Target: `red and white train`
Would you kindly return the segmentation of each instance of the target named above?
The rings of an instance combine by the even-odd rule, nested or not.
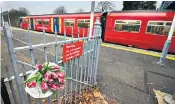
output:
[[[145,49],[157,50],[160,51],[162,50],[172,23],[173,17],[175,13],[174,11],[159,11],[155,10],[151,11],[145,10],[137,11],[116,11],[100,13],[94,13],[94,21],[96,17],[100,17],[101,24],[102,30],[102,39],[104,42],[108,42],[126,45],[130,45],[134,47]],[[27,29],[30,25],[30,29],[34,30],[41,31],[43,26],[46,28],[46,32],[55,32],[55,30],[54,26],[56,25],[59,34],[64,34],[64,29],[66,29],[66,35],[70,36],[72,33],[72,27],[73,25],[74,37],[77,37],[78,33],[78,28],[80,28],[79,35],[80,33],[80,37],[83,36],[83,30],[87,37],[87,35],[88,29],[90,25],[90,13],[67,13],[69,14],[57,15],[34,15],[23,17],[20,18],[20,27],[24,29]],[[174,54],[175,52],[175,32],[174,32],[171,44],[169,50],[169,52]]]

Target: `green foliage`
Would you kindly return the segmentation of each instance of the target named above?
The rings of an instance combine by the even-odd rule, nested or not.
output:
[[[67,80],[67,79],[71,79],[71,77],[67,76],[63,77]]]
[[[37,75],[30,78],[23,82],[25,84],[29,82],[36,81],[37,80],[37,76]]]
[[[156,9],[156,1],[123,1],[123,9],[121,10],[152,10]]]
[[[8,19],[10,19],[11,25],[15,27],[19,27],[20,26],[19,22],[20,24],[19,18],[25,16],[30,15],[29,11],[25,8],[23,7],[18,8],[20,9],[11,9],[8,13],[4,13],[3,18],[4,16],[4,21],[8,21]],[[9,13],[9,17],[8,15]]]

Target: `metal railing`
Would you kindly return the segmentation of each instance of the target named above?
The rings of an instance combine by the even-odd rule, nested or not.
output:
[[[9,92],[11,92],[12,96],[11,102],[14,102],[14,104],[27,104],[25,103],[31,104],[33,100],[38,104],[41,104],[41,99],[34,99],[29,96],[24,90],[25,85],[22,85],[22,81],[26,79],[29,74],[35,69],[35,65],[37,64],[36,58],[34,54],[34,50],[39,51],[38,48],[43,48],[44,50],[44,61],[47,62],[48,60],[48,46],[54,46],[55,48],[54,58],[52,61],[65,67],[66,74],[71,77],[66,82],[64,90],[58,90],[56,96],[52,96],[47,99],[47,103],[49,103],[50,104],[53,100],[57,102],[57,104],[59,104],[61,101],[65,103],[64,104],[68,103],[66,99],[70,99],[70,103],[74,102],[75,103],[79,102],[79,96],[83,93],[82,89],[87,89],[92,86],[97,84],[96,83],[96,79],[98,63],[99,52],[100,48],[101,36],[101,29],[99,19],[98,17],[94,25],[94,29],[93,36],[89,37],[84,37],[84,31],[82,37],[79,37],[79,31],[78,34],[78,38],[74,38],[73,35],[74,37],[73,26],[72,28],[72,32],[71,36],[72,38],[68,40],[66,34],[66,29],[64,32],[64,39],[58,42],[57,31],[55,26],[55,41],[46,43],[46,39],[45,30],[43,27],[43,32],[42,37],[43,43],[37,44],[32,44],[31,35],[30,29],[28,29],[27,37],[28,39],[28,45],[26,46],[18,47],[14,47],[12,33],[10,30],[8,23],[5,22],[3,27],[9,54],[11,59],[14,76],[10,76],[8,67],[6,67],[7,74],[8,78],[5,78],[4,81],[5,84],[10,87]],[[84,43],[83,48],[83,52],[82,56],[73,59],[65,63],[62,60],[62,58],[58,58],[58,55],[61,54],[59,50],[62,50],[62,45],[69,43],[77,42],[79,41],[83,41]],[[24,52],[24,50],[29,52],[31,61],[30,63],[23,60],[19,60],[17,54],[19,52]],[[15,90],[14,85],[12,82],[16,82],[17,90]],[[28,66],[32,70],[26,70]],[[18,70],[20,65],[22,70]]]

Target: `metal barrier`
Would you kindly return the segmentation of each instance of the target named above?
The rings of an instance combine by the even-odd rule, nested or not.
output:
[[[26,67],[30,67],[31,69],[35,69],[36,62],[34,54],[34,50],[38,48],[44,48],[44,58],[46,63],[48,60],[48,53],[47,55],[48,50],[47,47],[50,46],[54,46],[55,48],[54,60],[51,60],[54,62],[64,66],[65,68],[66,74],[71,77],[70,78],[66,83],[64,90],[59,90],[56,96],[52,96],[47,99],[47,103],[51,104],[50,103],[54,100],[58,103],[57,104],[64,101],[64,104],[69,103],[65,101],[70,98],[70,103],[74,102],[75,104],[80,101],[78,97],[83,93],[82,89],[87,89],[92,86],[97,84],[96,83],[96,79],[98,63],[99,52],[100,48],[101,36],[101,29],[100,24],[98,16],[94,25],[94,29],[93,36],[89,37],[84,37],[83,33],[83,37],[79,37],[79,32],[78,34],[78,38],[74,38],[73,27],[72,28],[72,38],[68,40],[66,34],[66,29],[64,32],[64,39],[58,42],[56,26],[55,28],[56,32],[55,33],[55,41],[46,43],[46,39],[45,30],[43,27],[43,43],[33,45],[31,39],[30,29],[28,29],[28,46],[18,47],[14,47],[12,35],[12,33],[10,30],[8,23],[5,23],[3,27],[9,54],[11,59],[14,76],[10,77],[9,70],[10,69],[6,68],[8,78],[5,78],[4,81],[10,88],[10,92],[12,93],[12,98],[11,102],[13,102],[16,104],[27,104],[25,103],[31,104],[33,99],[37,104],[41,104],[41,99],[34,99],[29,96],[24,90],[25,85],[22,85],[22,81],[27,79],[27,75],[29,75],[32,71],[33,70],[26,71]],[[65,44],[77,42],[79,41],[83,41],[83,52],[82,56],[73,59],[68,61],[69,62],[63,62],[62,58],[58,59],[59,50],[62,50],[62,46]],[[18,60],[16,55],[18,52],[22,52],[23,51],[27,51],[30,53],[31,63],[26,62],[22,60]],[[17,90],[16,91],[12,82],[15,80],[17,88]],[[19,66],[21,66],[22,70],[19,70]],[[19,96],[16,95],[18,94]]]

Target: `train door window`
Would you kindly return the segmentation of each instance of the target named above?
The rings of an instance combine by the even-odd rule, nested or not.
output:
[[[24,19],[24,23],[28,24],[28,19]]]
[[[152,34],[165,35],[167,36],[170,30],[172,22],[170,21],[149,21],[147,27],[146,33],[148,34]]]
[[[49,25],[49,21],[50,23],[49,19],[43,19],[43,24],[45,25]]]
[[[72,19],[65,19],[64,22],[64,26],[74,26],[74,20]]]
[[[42,24],[42,23],[41,19],[36,19],[36,24],[38,25]]]
[[[114,26],[114,30],[118,31],[129,32],[139,32],[140,30],[141,21],[139,20],[116,20]]]
[[[90,20],[88,19],[79,19],[78,22],[78,27],[83,28],[89,28],[90,26]]]

